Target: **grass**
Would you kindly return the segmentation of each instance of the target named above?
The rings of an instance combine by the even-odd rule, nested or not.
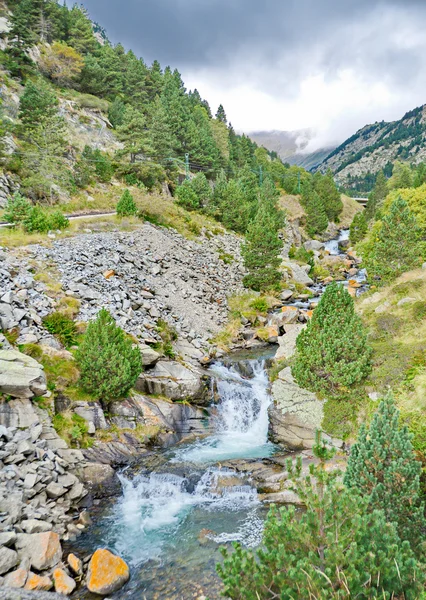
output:
[[[349,228],[351,224],[356,213],[364,210],[362,206],[354,199],[344,195],[341,196],[343,205],[343,209],[341,215],[340,214],[339,226],[345,229]]]
[[[69,412],[57,414],[52,419],[53,426],[60,437],[66,441],[69,447],[88,448],[93,445],[93,440],[88,433],[88,424],[86,420],[78,414]]]

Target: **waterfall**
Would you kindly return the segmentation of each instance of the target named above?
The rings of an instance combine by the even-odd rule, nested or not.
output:
[[[174,462],[188,461],[197,463],[214,462],[239,457],[252,458],[269,456],[274,448],[267,442],[268,430],[268,410],[271,400],[268,390],[269,383],[264,359],[254,359],[249,362],[253,376],[248,379],[239,374],[234,366],[226,366],[220,363],[215,365],[211,368],[211,373],[215,381],[219,398],[217,413],[213,418],[214,435],[189,447],[175,452]]]

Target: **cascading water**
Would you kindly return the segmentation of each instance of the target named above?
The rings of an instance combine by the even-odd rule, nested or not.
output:
[[[214,435],[176,450],[167,467],[169,472],[143,473],[131,479],[125,473],[120,476],[124,495],[111,509],[100,525],[96,540],[106,545],[129,562],[134,572],[129,588],[113,598],[153,600],[157,598],[184,599],[193,596],[188,592],[191,581],[196,591],[202,581],[210,598],[219,598],[220,584],[215,573],[215,564],[219,559],[218,544],[237,540],[247,546],[257,546],[261,540],[265,510],[259,502],[256,489],[235,472],[222,467],[220,462],[229,458],[248,458],[269,456],[275,448],[267,442],[269,397],[268,390],[268,379],[263,358],[248,361],[251,378],[244,378],[233,365],[215,364],[210,370],[219,399],[212,421]],[[200,542],[200,532],[204,532],[202,544]]]

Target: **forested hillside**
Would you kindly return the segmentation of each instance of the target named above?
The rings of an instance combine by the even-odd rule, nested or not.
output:
[[[391,122],[382,121],[367,125],[358,131],[339,146],[319,165],[318,169],[323,172],[330,168],[339,184],[348,188],[353,188],[363,192],[370,190],[374,184],[375,177],[379,171],[383,169],[388,178],[392,173],[392,164],[396,161],[403,161],[414,165],[426,160],[426,110],[424,105],[408,112],[399,120]]]

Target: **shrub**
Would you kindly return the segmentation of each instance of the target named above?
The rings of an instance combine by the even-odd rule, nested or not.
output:
[[[296,352],[293,369],[293,374],[299,385],[312,391],[337,396],[347,393],[349,387],[359,382],[371,372],[371,349],[367,342],[367,334],[360,317],[355,313],[353,300],[344,287],[336,283],[332,283],[326,289],[306,328],[298,336],[296,344]]]
[[[367,233],[368,227],[367,220],[365,215],[365,211],[361,211],[356,213],[350,226],[350,241],[353,245],[359,242],[364,238]]]
[[[192,187],[190,181],[184,181],[182,185],[178,186],[176,190],[176,203],[188,210],[196,210],[200,208],[200,201],[197,194]]]
[[[116,324],[113,318],[107,310],[101,309],[95,321],[90,323],[83,340],[76,354],[76,359],[81,373],[80,384],[83,389],[101,400],[105,406],[115,399],[124,397],[134,384],[142,369],[141,355],[138,348],[133,348],[132,342]]]
[[[32,208],[32,204],[23,196],[17,191],[13,196],[9,198],[5,208],[5,212],[4,217],[6,221],[12,224],[17,225],[23,223],[28,217],[30,213]]]
[[[69,220],[60,211],[56,211],[50,214],[48,213],[39,206],[32,206],[31,209],[22,224],[25,230],[30,233],[35,232],[45,233],[50,230],[63,229],[69,227]]]
[[[136,215],[137,213],[137,208],[132,195],[131,195],[130,191],[126,189],[120,199],[117,205],[116,210],[117,214],[122,217]]]
[[[50,226],[49,228],[53,230],[59,230],[66,229],[69,225],[69,221],[67,217],[60,211],[55,211],[48,215],[49,224]]]
[[[55,312],[44,317],[43,322],[44,326],[51,334],[56,335],[61,343],[67,348],[76,344],[77,328],[75,322],[67,316],[60,312]]]
[[[88,434],[88,423],[84,418],[77,414],[60,413],[55,415],[52,420],[53,426],[58,435],[67,442],[70,447],[87,448],[92,445],[92,441]]]
[[[267,301],[266,298],[262,297],[257,297],[259,298],[255,298],[250,304],[250,307],[257,311],[261,313],[267,313],[269,306]]]

